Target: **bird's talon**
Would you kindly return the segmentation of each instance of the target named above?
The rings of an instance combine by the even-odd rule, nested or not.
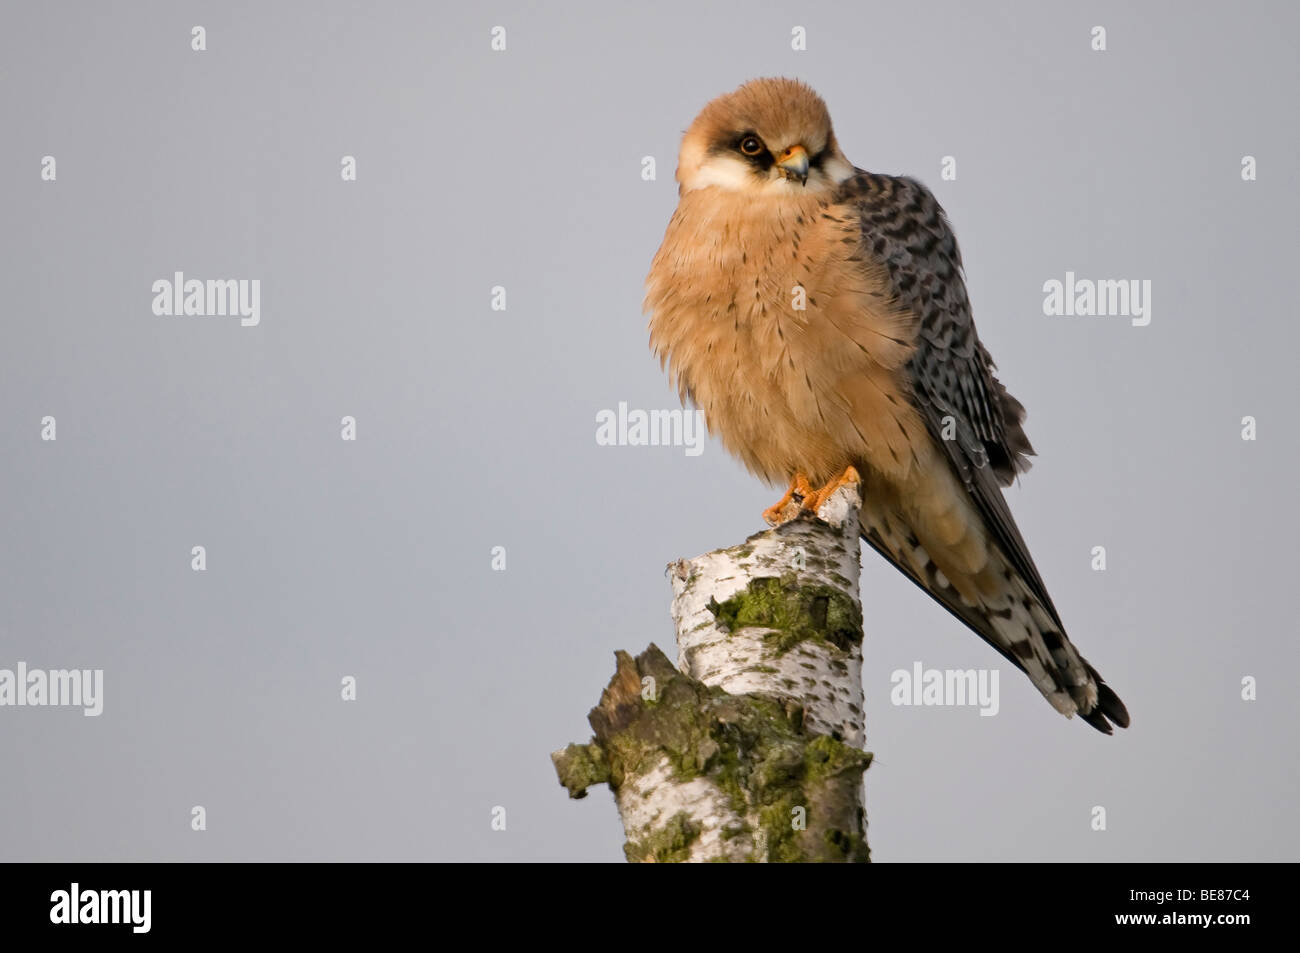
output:
[[[777,503],[765,510],[762,515],[765,522],[772,526],[778,526],[798,516],[804,509],[807,501],[815,492],[806,477],[796,472],[787,491]]]
[[[801,511],[809,513],[816,516],[824,504],[840,487],[851,484],[861,484],[861,477],[855,467],[849,466],[838,476],[820,488],[810,493],[808,497],[801,503]]]

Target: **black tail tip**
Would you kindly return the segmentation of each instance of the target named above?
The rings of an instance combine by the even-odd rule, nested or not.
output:
[[[1109,735],[1113,733],[1112,722],[1122,728],[1128,728],[1130,724],[1130,716],[1125,706],[1113,690],[1098,677],[1096,679],[1098,690],[1098,701],[1091,711],[1083,715],[1083,720],[1100,732]]]

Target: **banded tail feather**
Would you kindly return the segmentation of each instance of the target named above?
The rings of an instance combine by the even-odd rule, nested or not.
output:
[[[1052,608],[1043,605],[1032,587],[996,548],[990,551],[995,563],[988,570],[998,575],[1002,583],[991,591],[984,586],[977,599],[965,598],[932,560],[919,540],[898,521],[868,506],[861,511],[861,536],[865,541],[952,614],[1026,674],[1051,705],[1068,718],[1076,714],[1101,733],[1112,734],[1112,723],[1127,728],[1131,719],[1122,701],[1068,639]]]

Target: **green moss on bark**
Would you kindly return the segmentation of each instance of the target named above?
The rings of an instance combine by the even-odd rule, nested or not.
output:
[[[624,846],[624,853],[629,862],[681,863],[689,859],[691,847],[699,838],[702,829],[684,812],[678,812],[663,827],[659,828],[640,841],[628,841]]]
[[[589,787],[601,783],[607,783],[610,779],[609,766],[605,758],[603,749],[598,744],[570,744],[562,751],[551,755],[561,783],[567,788],[574,799],[585,797]]]
[[[801,584],[796,574],[788,573],[780,577],[760,577],[722,603],[711,602],[710,607],[719,623],[731,631],[747,628],[764,628],[773,630],[767,639],[778,654],[783,654],[804,640],[828,643],[843,651],[862,641],[862,618],[860,606],[842,590],[826,585]]]
[[[582,797],[590,784],[607,781],[616,792],[630,777],[642,777],[666,758],[676,782],[705,778],[725,796],[751,835],[762,829],[750,859],[784,861],[831,860],[865,861],[869,857],[862,837],[861,776],[872,756],[825,735],[809,735],[804,731],[802,707],[789,701],[761,695],[731,695],[681,674],[654,645],[637,658],[617,652],[617,672],[589,717],[595,736],[588,745],[572,745],[553,756],[560,779],[573,797]],[[652,836],[625,848],[630,859],[685,860],[700,831],[692,832],[675,819]],[[656,679],[657,701],[650,705],[641,696],[641,684],[646,675]],[[791,823],[799,807],[808,824],[801,830]],[[728,831],[732,839],[742,831]]]

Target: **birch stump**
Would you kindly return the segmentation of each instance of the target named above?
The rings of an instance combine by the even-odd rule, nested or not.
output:
[[[733,862],[868,861],[862,776],[872,757],[863,751],[862,622],[859,588],[858,485],[838,488],[814,516],[787,511],[788,522],[750,537],[743,544],[670,564],[679,666],[675,667],[655,644],[637,656],[616,652],[616,672],[588,717],[595,737],[551,754],[559,779],[573,798],[585,797],[588,787],[603,782],[612,788],[626,833],[625,856],[633,862],[729,861]]]

